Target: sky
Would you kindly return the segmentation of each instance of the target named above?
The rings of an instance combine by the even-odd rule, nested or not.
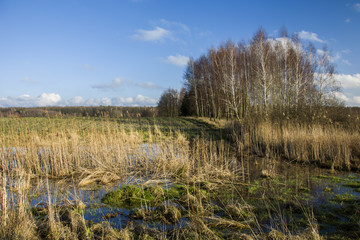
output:
[[[261,26],[270,37],[277,39],[285,26],[289,34],[295,33],[306,43],[310,40],[320,52],[326,44],[332,55],[331,61],[336,67],[336,78],[340,83],[343,90],[336,95],[349,106],[360,106],[360,0],[291,1],[287,0],[196,0],[36,0],[0,0],[0,107],[73,106],[155,106],[163,91],[169,88],[180,89],[184,83],[183,76],[189,57],[197,58],[208,51],[212,47],[216,47],[228,40],[248,42]]]

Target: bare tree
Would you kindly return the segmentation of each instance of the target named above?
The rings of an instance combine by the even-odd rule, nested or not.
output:
[[[185,100],[195,106],[186,109],[194,109],[191,114],[216,118],[223,116],[235,118],[239,120],[253,113],[254,109],[256,113],[267,114],[276,111],[287,112],[300,111],[306,106],[322,106],[336,103],[333,92],[339,89],[334,77],[334,67],[330,61],[330,55],[326,49],[316,52],[312,46],[304,48],[298,36],[288,37],[286,30],[284,28],[280,39],[269,39],[263,29],[259,29],[249,43],[241,43],[235,44],[230,40],[216,48],[211,48],[208,53],[195,60],[191,59],[185,72],[186,86]]]
[[[170,117],[175,117],[179,115],[180,107],[180,96],[177,90],[175,90],[170,88],[165,91],[164,92],[161,96],[157,106],[159,115],[161,116]]]
[[[193,58],[190,58],[188,62],[187,68],[185,72],[185,76],[187,88],[190,90],[191,89],[193,89],[195,101],[196,111],[196,116],[199,116],[199,104],[198,93],[197,84],[198,86],[197,80],[195,76],[195,64]]]
[[[330,56],[327,50],[326,45],[323,50],[319,51],[321,53],[318,57],[316,67],[316,71],[314,75],[314,81],[317,92],[315,96],[315,103],[319,106],[328,105],[333,102],[334,97],[333,93],[339,90],[339,85],[334,76],[335,71],[334,66],[330,61]]]

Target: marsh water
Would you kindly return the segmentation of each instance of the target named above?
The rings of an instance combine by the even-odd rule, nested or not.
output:
[[[345,172],[332,172],[328,169],[320,168],[304,164],[290,163],[260,158],[256,157],[252,157],[239,164],[240,174],[239,180],[260,192],[265,192],[267,184],[264,185],[264,180],[269,182],[269,189],[274,183],[289,188],[293,188],[290,194],[298,191],[302,191],[306,194],[306,198],[301,200],[307,205],[314,209],[323,209],[319,211],[324,211],[328,208],[341,208],[347,201],[332,201],[338,196],[346,196],[359,201],[360,195],[359,190],[344,183],[360,183],[360,174]],[[142,224],[142,220],[135,220],[130,217],[132,209],[125,208],[113,207],[103,204],[101,200],[106,193],[119,189],[127,185],[141,186],[142,188],[155,183],[165,188],[169,188],[173,183],[168,179],[159,179],[156,181],[147,181],[150,179],[130,178],[116,181],[106,185],[94,183],[85,187],[79,187],[77,178],[63,180],[40,178],[33,178],[31,182],[28,196],[30,200],[31,207],[40,208],[46,207],[49,203],[56,205],[76,205],[80,203],[85,204],[83,212],[84,218],[95,223],[105,221],[110,222],[111,226],[120,229],[125,227],[127,223],[132,220]],[[164,229],[181,228],[188,224],[188,219],[184,217],[175,224],[146,223],[148,227],[153,227],[160,230]],[[319,232],[327,234],[335,231],[335,225],[324,224]],[[9,192],[9,194],[16,203],[16,192]],[[249,196],[248,191],[244,191],[244,199],[246,200]],[[348,221],[340,214],[337,218]],[[14,183],[20,179],[14,179],[8,183]],[[279,195],[284,194],[280,186]],[[259,190],[260,182],[262,181],[262,190]]]

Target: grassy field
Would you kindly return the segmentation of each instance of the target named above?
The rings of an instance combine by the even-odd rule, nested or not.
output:
[[[281,126],[266,122],[249,125],[224,121],[215,123],[207,119],[187,118],[100,118],[78,117],[52,118],[41,117],[37,118],[0,118],[1,196],[1,218],[0,237],[6,239],[323,239],[360,238],[360,177],[354,171],[359,167],[359,133],[328,126],[302,126],[289,123]],[[92,193],[91,198],[83,196],[83,192]]]

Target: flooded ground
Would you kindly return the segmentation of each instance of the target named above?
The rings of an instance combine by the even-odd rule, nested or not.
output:
[[[202,215],[204,221],[212,221],[223,218],[232,221],[237,219],[228,216],[228,206],[235,206],[246,203],[252,206],[252,211],[256,216],[258,224],[256,231],[267,233],[280,226],[282,221],[294,227],[289,227],[289,231],[294,234],[301,229],[307,228],[308,220],[306,214],[310,214],[317,222],[319,226],[319,234],[327,236],[336,236],[340,234],[352,232],[352,236],[357,236],[359,224],[360,174],[345,172],[333,172],[329,170],[311,166],[258,158],[254,157],[240,164],[239,177],[232,182],[214,183],[193,183],[206,196],[200,199],[205,210],[212,209],[212,214],[207,213]],[[85,220],[92,223],[108,222],[113,227],[117,229],[124,229],[130,222],[140,225],[146,225],[147,228],[165,231],[184,228],[188,226],[191,209],[181,197],[169,197],[161,203],[153,206],[147,206],[149,202],[132,207],[119,205],[106,204],[103,200],[107,193],[115,192],[127,186],[134,186],[145,191],[150,186],[157,186],[164,189],[166,197],[173,186],[177,184],[166,179],[153,180],[134,178],[116,181],[106,185],[97,183],[91,184],[85,187],[79,187],[79,181],[72,179],[61,180],[41,178],[32,179],[28,192],[31,208],[36,209],[46,208],[50,202],[55,206],[63,206],[82,205],[82,214]],[[172,221],[161,221],[153,215],[158,213],[162,206],[174,205],[179,210],[180,218]],[[16,192],[11,192],[12,199],[16,199]],[[143,209],[142,217],[136,214]],[[253,231],[244,229],[245,234]],[[13,183],[20,180],[15,179]],[[192,183],[187,183],[190,187]],[[196,197],[196,193],[191,193]]]

